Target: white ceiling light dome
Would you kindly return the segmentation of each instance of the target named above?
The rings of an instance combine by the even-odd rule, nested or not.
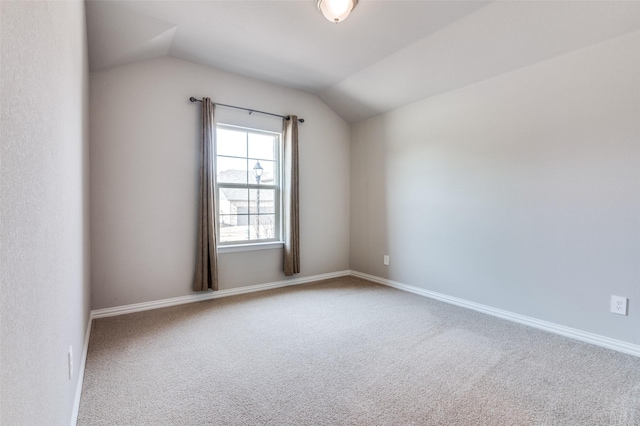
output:
[[[340,22],[347,18],[358,2],[358,0],[317,0],[316,2],[317,8],[321,11],[325,18],[331,22],[336,23]]]

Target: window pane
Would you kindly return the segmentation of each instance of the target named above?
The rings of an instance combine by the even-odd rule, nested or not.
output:
[[[221,216],[220,223],[228,225],[235,225],[238,221],[232,218],[226,217],[230,215],[233,216],[240,214],[247,214],[249,206],[248,197],[248,189],[239,188],[227,188],[221,187],[218,192],[218,204],[217,206],[218,212]],[[223,222],[221,217],[225,215],[225,219],[233,220],[233,222]]]
[[[263,189],[259,190],[255,189],[251,189],[249,192],[250,196],[250,200],[249,205],[250,209],[249,213],[275,213],[275,195],[276,191],[272,189]]]
[[[250,219],[248,215],[220,215],[220,235],[219,237],[221,242],[242,241],[247,241],[249,238],[249,223]]]
[[[217,182],[222,183],[232,183],[247,184],[247,160],[228,157],[224,157],[218,156],[217,161]]]
[[[276,138],[271,135],[248,133],[248,141],[249,149],[248,156],[256,159],[275,160],[276,158]]]
[[[217,155],[241,157],[247,157],[247,134],[246,132],[217,128],[216,141]]]
[[[273,161],[263,160],[249,159],[249,164],[251,165],[251,169],[249,175],[250,184],[256,183],[270,185],[274,185],[278,182],[274,180],[275,176],[274,172],[276,163]],[[259,181],[255,177],[254,169],[257,162],[262,168],[262,174]]]
[[[275,228],[276,222],[275,215],[271,214],[269,215],[250,215],[250,226],[249,231],[251,240],[260,239],[271,239],[275,238]]]

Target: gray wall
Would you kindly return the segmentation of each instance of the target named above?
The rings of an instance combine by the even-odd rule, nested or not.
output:
[[[243,106],[283,114],[296,114],[307,120],[300,126],[301,234],[301,277],[346,270],[349,266],[349,126],[314,95],[245,78],[174,58],[161,58],[92,73],[90,87],[91,169],[91,194],[92,308],[97,309],[193,294],[191,290],[195,264],[200,106],[187,101],[190,96],[209,96],[216,102]],[[220,289],[224,289],[283,280],[281,249],[219,254]],[[276,131],[282,128],[282,120],[244,113],[232,114],[228,109],[217,108],[216,116],[223,122],[253,127],[274,126]]]
[[[0,423],[4,425],[54,425],[69,424],[72,411],[89,312],[88,187],[87,177],[88,105],[88,80],[84,2],[9,2],[1,1],[1,138],[2,142],[0,251],[1,255],[1,392]],[[75,356],[75,371],[72,379],[68,379],[67,352],[71,345]]]
[[[352,128],[351,174],[351,269],[513,312],[637,344],[640,340],[640,48],[640,33],[636,32],[525,68],[355,124]],[[626,317],[608,313],[611,294],[630,297],[630,314]],[[390,254],[390,267],[383,266],[383,254]]]

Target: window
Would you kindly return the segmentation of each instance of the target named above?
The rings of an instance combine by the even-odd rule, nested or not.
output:
[[[218,215],[217,220],[219,245],[245,244],[280,241],[280,214],[281,206],[280,175],[281,135],[277,133],[220,124],[216,125],[216,183]]]

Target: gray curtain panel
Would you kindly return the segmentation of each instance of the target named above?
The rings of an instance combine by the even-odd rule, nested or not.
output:
[[[214,136],[214,105],[209,98],[202,98],[202,135],[201,146],[200,183],[198,219],[198,237],[195,280],[193,290],[197,291],[218,290],[217,254],[215,216],[214,165],[213,150]]]
[[[283,119],[284,129],[284,182],[283,189],[284,211],[284,275],[289,276],[300,272],[300,253],[299,230],[299,176],[298,153],[298,117],[292,115],[289,120]]]

